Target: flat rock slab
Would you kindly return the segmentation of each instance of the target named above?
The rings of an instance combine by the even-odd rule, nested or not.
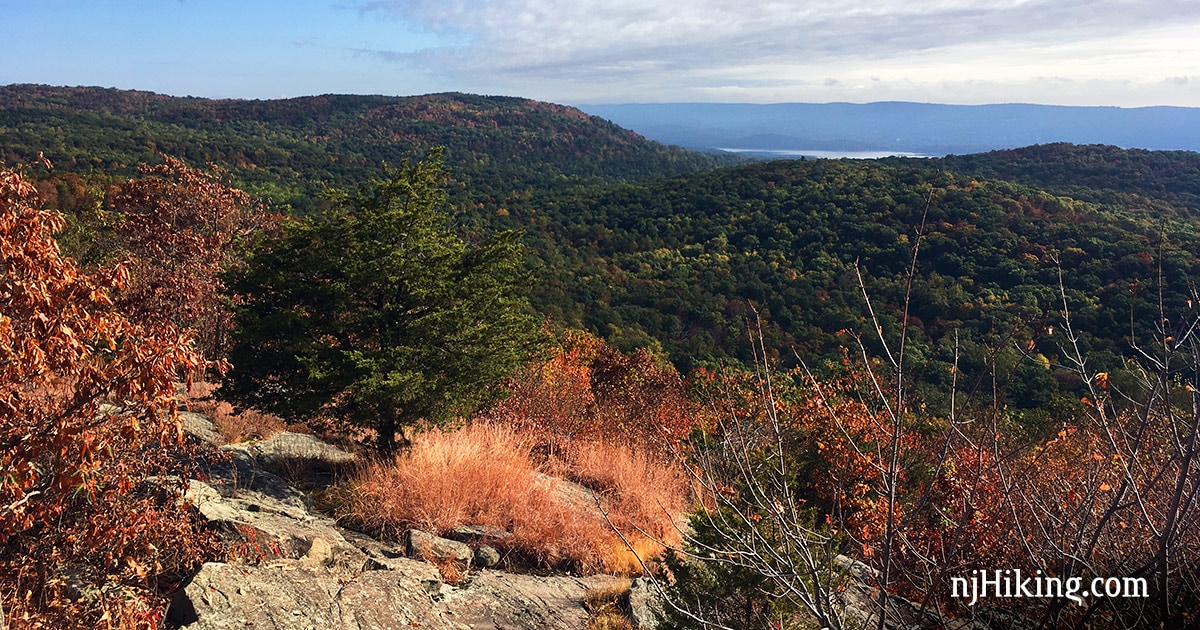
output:
[[[465,588],[450,590],[444,594],[443,604],[456,621],[470,628],[506,630],[584,630],[587,626],[588,614],[583,602],[587,590],[625,583],[625,579],[608,576],[593,576],[581,578],[562,576],[545,577],[486,571],[475,576]]]
[[[588,616],[582,602],[587,589],[605,586],[617,578],[541,577],[490,572],[478,573],[462,588],[442,584],[435,568],[421,562],[398,559],[389,570],[349,572],[286,561],[258,566],[207,563],[191,582],[177,593],[170,612],[170,621],[192,630],[258,629],[291,630],[329,629],[370,630],[425,628],[435,630],[463,630],[475,628],[491,630],[585,630]]]
[[[190,629],[203,630],[246,629],[306,630],[315,629],[381,629],[421,627],[437,630],[458,630],[464,626],[452,622],[435,604],[422,575],[438,585],[436,568],[413,562],[413,572],[373,571],[355,575],[292,563],[259,566],[207,563],[187,586],[175,594],[169,614],[170,621]]]
[[[355,456],[312,435],[288,432],[282,432],[264,440],[247,444],[247,449],[261,460],[267,463],[288,459],[316,460],[328,463],[347,463],[355,460]]]

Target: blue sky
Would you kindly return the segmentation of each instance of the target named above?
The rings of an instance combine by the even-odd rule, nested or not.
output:
[[[902,100],[953,103],[1026,102],[1081,105],[1200,105],[1200,1],[1191,0],[587,0],[0,0],[9,57],[0,69],[0,84],[94,85],[208,97],[273,98],[329,93],[406,95],[448,91],[514,95],[566,103],[697,101],[754,102],[809,102]]]

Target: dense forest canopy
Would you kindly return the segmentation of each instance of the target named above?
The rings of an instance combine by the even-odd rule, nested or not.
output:
[[[1083,307],[1080,326],[1100,341],[1099,349],[1117,351],[1128,332],[1129,284],[1154,272],[1162,225],[1159,216],[1131,209],[1119,215],[1090,204],[1001,181],[983,181],[952,173],[864,161],[776,161],[699,174],[680,179],[539,198],[527,213],[514,211],[509,219],[529,226],[548,279],[539,289],[542,309],[618,337],[658,339],[680,363],[738,354],[748,304],[754,304],[777,329],[779,345],[824,354],[837,345],[836,331],[861,327],[865,311],[853,267],[857,261],[873,298],[881,304],[897,305],[923,214],[925,227],[911,314],[931,344],[956,327],[998,333],[1022,322],[1029,327],[1059,306],[1057,260],[1061,261],[1070,298]],[[1182,249],[1163,258],[1166,277],[1176,282],[1195,269],[1193,257],[1185,253],[1195,242],[1191,224],[1171,220],[1166,227],[1166,242]]]
[[[935,159],[892,159],[888,161],[922,164],[934,168],[994,179],[1008,180],[1079,199],[1118,207],[1124,205],[1142,206],[1153,205],[1157,211],[1183,211],[1193,217],[1200,211],[1200,153],[1188,151],[1150,151],[1142,149],[1124,149],[1113,146],[1056,143],[967,155],[952,155]]]
[[[732,164],[737,159],[663,146],[573,108],[519,98],[483,96],[452,93],[412,97],[327,95],[279,100],[221,100],[173,97],[146,92],[93,88],[68,88],[33,85],[0,86],[0,161],[33,163],[40,151],[55,164],[57,172],[130,176],[139,162],[155,163],[162,152],[198,165],[212,161],[231,171],[236,183],[247,191],[306,212],[318,206],[318,194],[327,187],[352,188],[382,175],[381,164],[398,164],[405,158],[434,146],[443,146],[459,187],[451,192],[457,201],[490,201],[495,205],[510,195],[580,184],[647,180]]]

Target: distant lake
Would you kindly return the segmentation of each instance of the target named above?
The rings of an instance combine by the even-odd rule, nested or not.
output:
[[[919,158],[936,157],[929,155],[911,152],[895,151],[845,151],[813,150],[782,150],[731,148],[718,148],[717,150],[735,153],[760,156],[786,158],[809,157],[814,158],[845,159],[876,159],[886,157],[900,157]]]

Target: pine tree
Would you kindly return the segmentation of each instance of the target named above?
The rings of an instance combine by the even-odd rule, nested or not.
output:
[[[335,196],[332,209],[314,219],[289,223],[281,237],[266,242],[229,281],[239,300],[230,360],[236,367],[221,392],[234,403],[270,411],[297,422],[336,418],[378,431],[378,447],[385,455],[395,448],[395,430],[420,420],[437,422],[472,410],[498,395],[496,384],[520,364],[536,344],[540,334],[521,288],[527,284],[518,232],[506,231],[469,245],[449,227],[444,186],[447,178],[439,150],[414,164],[405,161],[386,181],[375,182],[356,194]]]

